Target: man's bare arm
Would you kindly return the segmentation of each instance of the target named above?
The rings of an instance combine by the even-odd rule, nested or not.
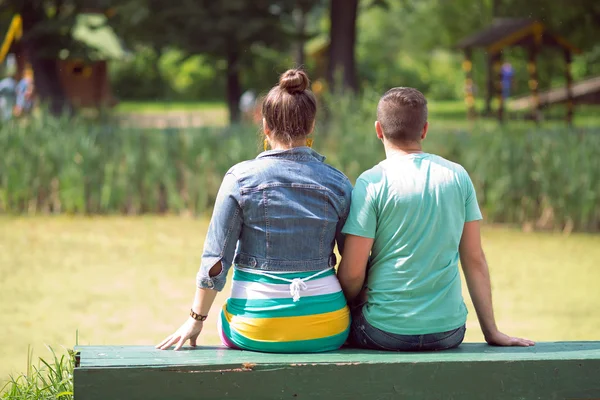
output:
[[[483,334],[487,343],[491,345],[504,346],[531,346],[535,344],[533,341],[509,336],[499,331],[496,325],[493,309],[490,278],[488,266],[482,246],[481,241],[479,221],[472,221],[465,223],[459,249],[460,257],[469,292],[475,308]]]
[[[363,286],[365,279],[368,260],[374,240],[370,238],[352,235],[346,235],[344,248],[340,265],[337,274],[343,291],[348,302],[352,302],[360,292]]]

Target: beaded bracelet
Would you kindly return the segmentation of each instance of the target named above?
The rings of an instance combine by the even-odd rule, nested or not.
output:
[[[190,316],[197,321],[199,321],[201,322],[206,320],[208,316],[209,315],[201,315],[196,313],[192,310],[190,310]]]

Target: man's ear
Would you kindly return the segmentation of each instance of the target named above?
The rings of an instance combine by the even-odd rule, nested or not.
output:
[[[426,122],[423,129],[421,136],[421,140],[424,140],[426,137],[428,132],[429,124],[430,123]]]
[[[384,136],[383,134],[383,130],[379,121],[375,121],[375,128],[377,135],[377,137],[381,140],[382,140]]]

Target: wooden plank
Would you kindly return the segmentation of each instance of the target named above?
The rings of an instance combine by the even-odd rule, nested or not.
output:
[[[583,399],[600,398],[600,342],[558,342],[554,343],[541,343],[529,348],[502,348],[473,343],[463,344],[457,349],[442,352],[414,353],[379,352],[345,349],[333,352],[317,354],[270,354],[230,350],[218,347],[188,348],[180,352],[156,350],[149,346],[78,346],[80,365],[75,368],[75,395],[78,400],[117,399],[270,399],[304,399],[391,398],[427,399],[434,398],[457,399]]]
[[[596,93],[600,93],[600,77],[596,77],[575,83],[572,86],[572,95],[573,99],[578,99]],[[564,102],[568,100],[568,92],[566,87],[562,87],[539,93],[539,97],[540,105],[544,106],[545,105]],[[533,103],[532,95],[516,98],[510,102],[510,109],[516,111],[528,109],[532,107]]]
[[[129,368],[79,369],[75,371],[75,398],[79,400],[122,399],[136,400],[181,399],[346,399],[354,398],[381,399],[582,399],[600,398],[600,360],[568,361],[454,362],[372,364],[278,364],[206,371],[193,366],[174,368]]]
[[[157,350],[150,346],[79,346],[74,349],[80,353],[80,368],[111,367],[119,368],[134,367],[165,367],[182,365],[211,366],[238,366],[244,363],[265,364],[300,363],[315,364],[348,363],[388,364],[393,363],[435,362],[516,361],[538,360],[542,361],[600,359],[600,342],[555,342],[551,343],[539,343],[535,346],[527,348],[507,347],[494,347],[481,343],[465,343],[458,348],[441,352],[415,353],[402,353],[347,349],[332,352],[315,354],[273,354],[231,350],[221,347],[199,347],[195,349],[187,347],[178,352]]]

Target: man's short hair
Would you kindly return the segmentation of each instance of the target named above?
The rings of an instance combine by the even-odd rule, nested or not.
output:
[[[427,101],[422,93],[416,89],[405,87],[398,87],[389,90],[380,99],[377,109],[377,120],[379,121],[385,137],[392,142],[397,143],[410,143],[419,141],[428,116]]]

